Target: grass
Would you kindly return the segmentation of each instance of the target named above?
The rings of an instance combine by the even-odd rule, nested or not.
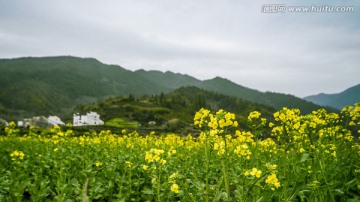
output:
[[[123,128],[134,129],[138,128],[139,124],[138,123],[134,121],[130,122],[123,120],[125,119],[119,118],[114,118],[110,120],[105,123],[105,126],[115,127],[119,128]]]

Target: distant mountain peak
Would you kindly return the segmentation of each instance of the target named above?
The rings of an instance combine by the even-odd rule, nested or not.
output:
[[[352,105],[358,102],[360,102],[360,84],[353,86],[339,93],[331,94],[320,93],[320,94],[309,96],[302,98],[306,100],[322,106],[329,106],[334,108],[341,109],[346,106]]]

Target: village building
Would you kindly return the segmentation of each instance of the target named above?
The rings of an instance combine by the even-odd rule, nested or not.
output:
[[[0,119],[0,126],[8,126],[8,122],[1,118]]]
[[[62,125],[65,125],[58,116],[50,116],[47,118],[43,116],[37,116],[39,117],[28,118],[18,121],[17,125],[20,127],[39,126],[37,127],[45,128]]]
[[[78,113],[74,114],[73,119],[73,126],[82,126],[99,125],[104,125],[104,122],[100,119],[100,115],[95,112],[90,112],[85,115],[81,115]]]
[[[156,122],[154,121],[150,121],[149,120],[148,125],[152,126],[156,125]]]

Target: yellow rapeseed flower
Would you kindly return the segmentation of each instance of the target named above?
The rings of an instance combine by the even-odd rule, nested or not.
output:
[[[173,185],[172,183],[170,190],[171,188],[171,191],[175,193],[179,193],[179,187],[175,182]]]
[[[134,164],[129,161],[125,161],[125,163],[127,167],[130,167]]]
[[[258,168],[252,168],[251,173],[250,171],[250,175],[255,176],[258,178],[260,178],[260,177],[262,173],[262,171],[257,169]]]
[[[13,161],[17,160],[18,157],[18,160],[23,160],[25,155],[22,151],[18,151],[16,150],[9,155],[11,156]]]
[[[279,182],[275,173],[274,173],[270,175],[266,178],[265,183],[266,183],[270,185],[275,186],[270,189],[274,190],[274,187],[277,188],[281,187],[280,186],[280,182]]]

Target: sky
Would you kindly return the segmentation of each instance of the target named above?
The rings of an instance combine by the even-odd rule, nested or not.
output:
[[[0,0],[0,58],[34,57],[66,55],[95,58],[106,64],[116,64],[133,71],[138,69],[168,71],[189,75],[202,80],[209,79],[219,76],[253,89],[290,94],[300,97],[321,93],[337,93],[360,83],[360,0],[101,0]],[[312,9],[311,12],[293,12],[294,9]],[[346,9],[351,11],[340,12]]]

